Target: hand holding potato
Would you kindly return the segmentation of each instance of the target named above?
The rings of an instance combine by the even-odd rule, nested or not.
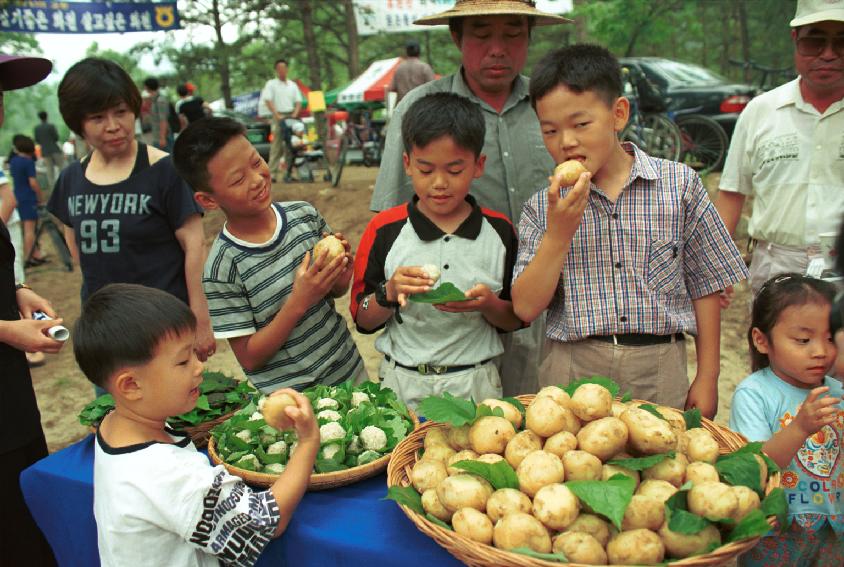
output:
[[[560,243],[570,243],[582,220],[583,214],[588,203],[590,187],[591,174],[587,172],[581,174],[579,179],[565,197],[560,196],[561,179],[559,175],[552,177],[550,186],[548,190],[548,206],[546,218],[547,224],[546,237],[550,237]]]
[[[300,301],[306,309],[314,305],[331,291],[336,282],[345,271],[349,263],[349,259],[344,255],[339,255],[329,262],[326,253],[312,259],[310,251],[305,253],[302,262],[297,270],[291,295],[287,301]]]

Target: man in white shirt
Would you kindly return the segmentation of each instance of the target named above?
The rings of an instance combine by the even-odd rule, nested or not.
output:
[[[844,0],[798,0],[796,16],[790,23],[795,47],[795,66],[798,78],[752,100],[738,120],[721,180],[716,206],[731,234],[736,229],[746,197],[754,195],[753,209],[748,231],[755,243],[751,267],[751,285],[755,296],[764,282],[779,273],[792,272],[805,273],[810,259],[819,253],[819,234],[837,232],[844,212]],[[729,289],[722,299],[722,305],[727,305],[730,293]]]
[[[258,109],[259,116],[264,118],[271,119],[273,137],[270,154],[269,167],[275,182],[275,174],[283,154],[287,168],[285,182],[290,180],[292,157],[288,144],[290,133],[285,124],[285,118],[298,118],[302,105],[302,95],[296,83],[287,78],[288,68],[286,59],[278,59],[275,63],[276,78],[270,79],[265,85],[261,93]]]

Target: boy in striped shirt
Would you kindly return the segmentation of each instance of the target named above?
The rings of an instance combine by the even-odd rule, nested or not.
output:
[[[245,136],[245,129],[239,122],[226,118],[209,118],[192,123],[180,135],[174,148],[173,160],[180,174],[194,190],[197,202],[206,209],[221,209],[226,217],[226,223],[214,243],[205,264],[203,285],[216,338],[227,340],[250,381],[262,392],[269,393],[283,387],[301,390],[315,383],[331,385],[352,378],[359,382],[367,378],[363,362],[344,320],[335,310],[334,298],[344,295],[349,286],[352,273],[352,258],[349,245],[341,233],[334,233],[345,245],[346,253],[328,262],[326,253],[313,258],[312,248],[331,229],[317,210],[307,202],[272,202],[269,168]]]
[[[618,136],[627,123],[631,104],[622,95],[620,64],[605,48],[589,45],[575,45],[548,53],[531,73],[530,94],[547,150],[557,163],[578,159],[587,169],[572,187],[562,187],[559,175],[551,179],[550,187],[535,194],[525,203],[519,226],[519,248],[512,293],[515,312],[522,320],[531,321],[547,308],[547,356],[540,369],[540,385],[557,384],[596,374],[610,377],[639,398],[674,407],[698,407],[705,416],[712,418],[717,410],[720,363],[720,318],[719,291],[746,278],[749,273],[696,173],[683,164],[650,157],[630,143],[619,143]],[[696,377],[689,387],[684,333],[695,335],[697,366]]]

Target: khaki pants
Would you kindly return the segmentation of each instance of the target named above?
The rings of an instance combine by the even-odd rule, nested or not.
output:
[[[505,350],[495,361],[500,373],[504,396],[514,396],[524,394],[535,394],[539,388],[539,368],[542,361],[546,329],[546,315],[544,311],[528,328],[509,333],[504,333],[500,335]]]
[[[806,273],[810,259],[808,251],[804,249],[783,246],[763,241],[758,241],[753,251],[750,268],[751,274],[750,280],[753,296],[757,295],[763,284],[769,279],[777,275],[788,272],[795,272],[801,274]]]
[[[609,377],[621,386],[620,395],[629,391],[634,399],[647,400],[658,404],[683,409],[689,388],[685,341],[645,346],[623,346],[592,339],[569,343],[548,340],[546,344],[547,355],[540,368],[540,386],[563,385],[584,377],[601,376]]]
[[[288,145],[285,141],[285,132],[282,126],[283,118],[280,120],[271,119],[272,123],[271,129],[273,137],[270,152],[270,156],[268,165],[272,175],[276,175],[281,158],[284,157],[287,170],[286,171],[287,176],[291,175],[292,171],[292,154]]]
[[[393,390],[402,401],[411,409],[416,410],[420,402],[428,396],[437,395],[447,392],[456,397],[466,399],[473,398],[477,403],[489,398],[500,398],[502,394],[501,381],[496,367],[492,361],[466,370],[441,374],[430,374],[424,375],[412,370],[396,366],[395,361],[388,361],[384,358],[381,363],[379,373],[382,387],[387,387]]]

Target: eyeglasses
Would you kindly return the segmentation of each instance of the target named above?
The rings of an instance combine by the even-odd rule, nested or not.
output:
[[[826,50],[827,45],[831,45],[833,52],[840,56],[844,54],[844,37],[840,36],[833,37],[823,36],[805,36],[796,40],[796,48],[799,55],[806,56],[818,56]]]

